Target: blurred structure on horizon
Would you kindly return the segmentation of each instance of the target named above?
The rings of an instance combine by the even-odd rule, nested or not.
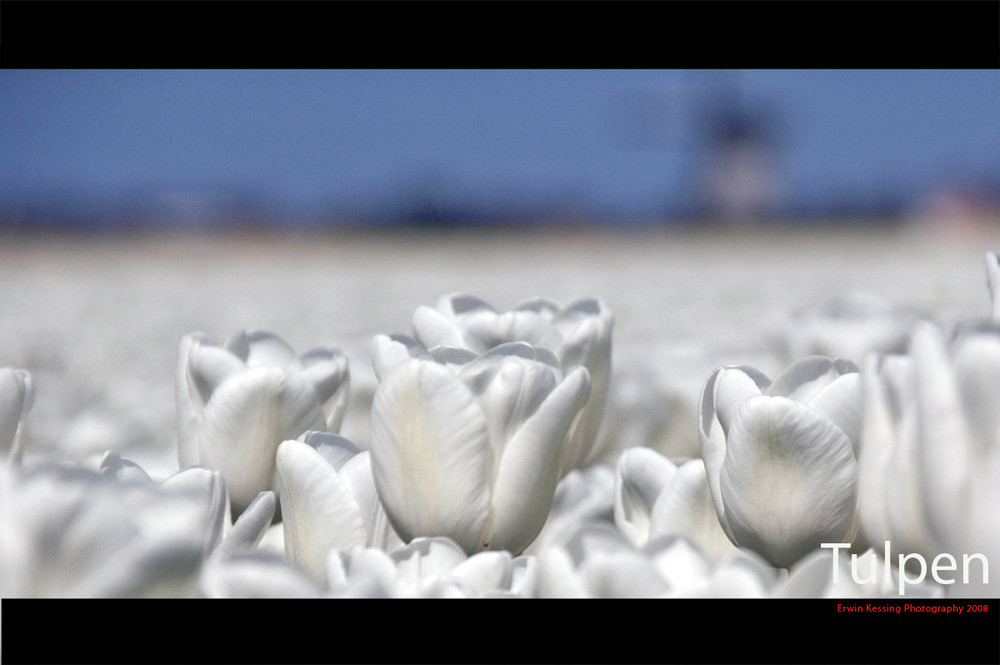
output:
[[[678,70],[512,71],[135,71],[41,72],[0,70],[0,112],[9,120],[0,130],[0,230],[161,228],[200,229],[454,228],[478,225],[644,227],[744,226],[825,223],[901,224],[953,217],[980,227],[994,224],[1000,205],[1000,100],[1000,72]]]

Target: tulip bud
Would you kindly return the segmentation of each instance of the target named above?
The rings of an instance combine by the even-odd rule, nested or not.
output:
[[[601,299],[592,297],[579,300],[566,306],[547,298],[533,298],[522,302],[510,311],[499,312],[486,302],[469,294],[455,293],[441,297],[436,307],[422,306],[415,310],[412,321],[414,336],[424,347],[431,348],[439,346],[458,347],[482,354],[499,345],[511,342],[523,342],[552,352],[557,358],[563,374],[567,376],[577,367],[586,367],[590,376],[591,396],[572,432],[561,475],[565,475],[576,468],[584,468],[602,460],[610,453],[606,442],[597,439],[605,409],[610,381],[613,313]]]
[[[401,355],[395,365],[381,370],[382,378],[372,403],[370,448],[376,487],[394,529],[406,543],[417,537],[450,537],[469,554],[486,549],[504,549],[519,555],[534,539],[546,520],[565,457],[571,428],[590,395],[590,374],[580,366],[564,377],[554,354],[523,342],[500,345],[479,356],[466,351],[441,348]],[[414,349],[414,344],[380,334],[375,339],[375,358],[388,357],[400,348]]]
[[[795,362],[773,381],[750,367],[725,366],[715,369],[706,382],[700,402],[699,435],[709,484],[720,524],[735,544],[756,551],[777,566],[786,568],[825,542],[853,541],[857,530],[856,505],[858,470],[856,451],[859,437],[861,404],[859,374],[853,363],[812,355]]]
[[[179,440],[179,460],[181,467],[199,465],[221,471],[225,478],[234,515],[238,515],[263,491],[277,491],[275,480],[275,456],[279,444],[309,431],[335,431],[339,429],[346,406],[349,376],[346,356],[339,349],[315,349],[297,357],[285,341],[270,333],[240,331],[221,345],[214,345],[198,332],[182,339],[177,381]]]

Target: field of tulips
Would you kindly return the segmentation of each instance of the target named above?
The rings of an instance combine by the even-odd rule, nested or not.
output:
[[[1000,596],[1000,270],[1000,235],[951,236],[882,231],[699,234],[512,231],[494,236],[352,235],[324,237],[14,238],[0,242],[0,368],[0,598],[484,598],[845,599],[842,606],[959,606]]]

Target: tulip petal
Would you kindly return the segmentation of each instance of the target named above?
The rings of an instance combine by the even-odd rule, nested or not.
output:
[[[707,585],[711,574],[712,564],[698,545],[682,535],[673,534],[652,539],[643,550],[649,557],[663,580],[668,584],[671,595],[684,595]]]
[[[416,309],[412,321],[413,334],[425,347],[442,346],[454,346],[467,348],[477,353],[483,353],[500,343],[511,340],[503,339],[499,332],[497,318],[498,314],[492,306],[476,296],[462,293],[455,293],[440,297],[436,310],[425,306]]]
[[[253,599],[272,598],[320,598],[321,591],[306,574],[275,555],[261,552],[248,552],[225,557],[212,558],[204,568],[199,581],[199,587],[203,596],[209,598]]]
[[[187,351],[188,369],[188,374],[194,389],[190,394],[198,399],[198,404],[203,408],[220,385],[227,379],[245,370],[246,366],[242,360],[224,348],[196,342],[191,343]]]
[[[201,532],[207,537],[206,554],[215,548],[222,539],[226,530],[231,526],[230,507],[226,489],[226,482],[221,472],[199,467],[188,467],[166,478],[160,485],[161,489],[173,494],[194,497],[205,509],[205,521]]]
[[[438,309],[442,312],[454,318],[465,316],[475,313],[484,312],[496,313],[495,309],[488,303],[484,300],[473,295],[465,293],[453,293],[440,297],[437,305]]]
[[[335,433],[319,431],[308,431],[299,436],[298,440],[311,446],[335,469],[339,471],[346,462],[362,451],[360,448],[349,439]]]
[[[437,309],[424,305],[415,308],[411,324],[415,338],[426,347],[442,346],[463,347],[466,343],[454,319],[447,316]]]
[[[882,356],[871,353],[865,361],[862,377],[864,412],[860,437],[858,495],[858,508],[863,532],[869,541],[875,543],[893,540],[888,513],[888,497],[891,490],[887,487],[893,454],[899,440],[906,436],[915,436],[917,432],[904,426],[903,420],[909,415],[904,409],[910,404],[916,405],[915,395],[905,392],[906,386],[913,387],[912,360],[905,356]],[[897,390],[904,390],[901,395]]]
[[[959,526],[955,522],[955,516],[965,514],[968,503],[968,485],[966,481],[971,469],[970,435],[963,410],[960,391],[948,353],[942,331],[933,323],[923,322],[916,327],[912,336],[910,353],[916,363],[916,379],[918,402],[921,415],[920,444],[925,506],[931,527],[946,542],[951,542]]]
[[[727,453],[719,476],[726,517],[737,542],[767,557],[774,565],[786,568],[824,542],[837,542],[847,534],[853,524],[858,470],[851,442],[841,430],[813,409],[797,401],[781,397],[755,396],[744,400],[729,432]]]
[[[559,315],[555,324],[564,329],[563,338],[556,348],[561,365],[565,372],[576,366],[585,366],[590,373],[592,387],[590,400],[574,430],[570,449],[573,457],[567,466],[567,471],[572,468],[584,468],[596,462],[608,454],[607,446],[597,446],[597,438],[604,416],[610,383],[612,364],[611,350],[613,317],[608,309],[594,298],[576,303]]]
[[[522,341],[537,347],[552,349],[557,348],[563,338],[552,324],[548,317],[533,311],[523,310],[510,310],[496,315],[490,332],[495,336],[491,340],[485,331],[481,332],[478,338],[482,344],[488,344],[492,341],[492,346],[508,342]],[[470,328],[470,332],[477,328]]]
[[[773,396],[783,396],[802,402],[808,402],[812,399],[829,384],[841,375],[857,371],[857,367],[850,361],[815,355],[802,358],[794,362],[778,375],[767,389],[766,394]]]
[[[483,596],[491,592],[510,590],[512,575],[512,554],[507,551],[483,551],[475,554],[460,562],[452,569],[451,574],[472,596]]]
[[[991,303],[991,318],[994,320],[1000,320],[1000,257],[995,253],[991,251],[987,251],[985,257],[987,280]]]
[[[859,463],[859,516],[872,527],[872,516],[865,517],[860,514],[863,509],[871,512],[873,507],[861,503],[862,478],[867,483],[877,483],[877,487],[867,486],[866,502],[876,496],[880,498],[883,524],[875,523],[875,528],[885,528],[884,534],[870,534],[871,542],[876,543],[891,541],[903,551],[935,554],[936,545],[928,524],[922,498],[923,494],[919,440],[920,417],[917,406],[915,368],[911,358],[903,356],[884,357],[878,377],[882,380],[883,399],[888,400],[884,407],[891,419],[890,438],[883,444],[889,449],[879,454],[884,457],[878,478],[871,478],[871,472],[862,465],[872,462],[879,463],[879,457],[867,458]],[[865,418],[879,419],[878,411],[874,411]],[[866,408],[878,408],[876,404],[866,403]]]
[[[720,524],[729,537],[733,537],[726,517],[719,479],[719,474],[726,455],[727,443],[726,439],[731,422],[743,400],[751,396],[760,395],[770,383],[769,379],[756,369],[745,366],[720,366],[714,370],[706,381],[699,403],[699,440],[702,458],[705,463],[706,474],[713,501]]]
[[[413,582],[436,577],[448,577],[455,568],[469,557],[454,540],[446,537],[417,537],[407,544],[391,552],[389,556],[396,566],[398,579]]]
[[[539,533],[547,518],[558,481],[562,476],[562,468],[565,445],[572,423],[589,398],[590,390],[589,374],[585,368],[581,367],[574,370],[557,385],[534,413],[506,444],[496,472],[492,500],[492,534],[489,542],[483,544],[494,549],[507,549],[516,555],[521,553]]]
[[[178,446],[178,460],[181,468],[200,464],[199,439],[198,432],[202,421],[205,400],[196,387],[191,375],[189,358],[191,351],[196,345],[207,343],[207,337],[201,333],[192,333],[182,337],[179,347],[179,360],[175,377],[175,405],[177,416]]]
[[[384,376],[373,400],[369,447],[376,487],[393,527],[405,542],[420,536],[449,536],[468,552],[476,552],[489,507],[488,477],[492,476],[489,431],[482,410],[464,383],[447,368],[432,361],[404,359]]]
[[[315,349],[301,356],[302,375],[313,384],[326,416],[326,430],[332,432],[338,432],[348,403],[350,379],[347,357],[339,350]]]
[[[5,457],[14,462],[19,462],[22,456],[22,449],[20,439],[20,434],[25,416],[31,405],[33,398],[33,386],[31,374],[25,370],[9,368],[1,368],[0,373],[0,461]]]
[[[850,439],[854,445],[856,454],[860,437],[862,413],[861,382],[859,372],[851,372],[843,374],[832,381],[807,402],[811,406],[819,411],[841,429]]]
[[[761,372],[746,366],[728,366],[721,369],[716,376],[712,401],[715,415],[722,427],[722,431],[728,435],[732,422],[743,401],[749,397],[762,394],[766,391],[770,395],[770,385],[768,380]]]
[[[563,310],[563,306],[557,301],[551,298],[538,296],[522,300],[512,309],[517,310],[532,311],[543,315],[548,319],[552,320]]]
[[[388,335],[378,334],[372,338],[372,363],[376,378],[380,382],[385,374],[400,361],[409,358],[428,358],[429,354],[426,348],[416,340],[408,336],[399,334]]]
[[[239,517],[225,536],[215,552],[216,555],[231,555],[236,553],[253,551],[261,541],[271,524],[276,511],[276,501],[275,493],[271,491],[262,491]]]
[[[277,471],[286,549],[289,559],[306,571],[319,583],[325,585],[326,559],[330,550],[347,550],[366,545],[367,535],[360,509],[349,488],[337,473],[314,448],[303,442],[290,440],[279,445],[277,456]]]
[[[982,460],[999,441],[1000,425],[1000,410],[997,406],[997,399],[1000,394],[1000,330],[994,326],[965,334],[959,337],[954,344],[953,365],[968,426],[973,437],[970,441],[973,454]]]
[[[734,550],[734,545],[720,524],[714,506],[705,470],[704,461],[696,458],[682,463],[672,475],[650,508],[648,541],[667,535],[681,535],[690,539],[692,543],[698,546],[710,560],[717,562]]]
[[[121,457],[117,451],[110,450],[105,453],[100,462],[99,467],[103,474],[114,478],[121,482],[136,482],[146,484],[153,485],[154,483],[147,473],[139,465],[132,461]]]
[[[458,372],[466,365],[478,358],[477,354],[465,348],[448,346],[437,346],[427,350],[434,359],[434,360],[443,365],[450,367],[453,371]]]
[[[287,342],[275,334],[265,331],[238,331],[225,342],[224,347],[243,360],[250,367],[267,366],[283,367],[293,365],[297,360],[294,350]]]
[[[614,503],[614,521],[619,530],[626,536],[633,545],[641,547],[648,542],[650,535],[650,516],[658,497],[678,469],[670,460],[651,449],[640,447],[624,450],[616,464]]]
[[[260,492],[272,487],[275,452],[282,441],[292,439],[309,430],[322,430],[325,426],[325,418],[312,385],[299,375],[277,367],[255,367],[244,371],[224,382],[214,393],[205,410],[205,421],[202,431],[202,461],[205,466],[222,471],[227,484],[234,514],[238,515]]]
[[[536,410],[558,383],[558,378],[552,368],[540,363],[533,362],[534,354],[531,346],[524,344],[505,344],[482,356],[462,368],[459,375],[466,383],[485,414],[495,457],[500,457],[508,440]]]
[[[366,528],[368,546],[390,550],[403,544],[401,540],[392,527],[377,493],[372,472],[370,451],[365,450],[352,457],[339,471],[342,479],[351,490],[352,494],[358,505]]]

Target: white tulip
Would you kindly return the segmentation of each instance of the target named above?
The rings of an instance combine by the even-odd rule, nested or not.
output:
[[[221,534],[224,502],[219,502],[221,477],[203,469],[186,470],[159,485],[141,480],[123,482],[107,474],[64,463],[40,465],[23,471],[13,467],[0,468],[0,597],[54,597],[71,598],[196,596],[199,570]]]
[[[861,532],[867,542],[876,545],[889,541],[903,551],[932,556],[941,549],[930,527],[923,503],[923,495],[926,490],[922,472],[920,425],[922,418],[917,393],[915,360],[907,355],[881,355],[873,353],[864,362],[863,383],[864,412],[860,443],[858,501]]]
[[[596,522],[580,525],[560,543],[549,547],[538,556],[538,596],[544,598],[645,598],[666,596],[670,590],[669,583],[662,577],[657,566],[649,556],[633,547],[612,524]]]
[[[322,594],[321,590],[309,575],[274,553],[259,551],[245,551],[222,557],[213,557],[204,565],[199,581],[199,591],[202,596],[208,598],[319,598]]]
[[[453,293],[440,298],[436,307],[420,306],[413,312],[412,327],[415,339],[427,348],[442,346],[463,348],[480,355],[501,344],[520,341],[555,353],[565,376],[578,367],[585,367],[589,373],[592,387],[590,399],[573,431],[562,475],[576,468],[586,467],[606,457],[613,440],[599,440],[598,436],[606,404],[611,374],[611,347],[614,316],[602,299],[592,297],[581,299],[565,306],[551,299],[538,297],[523,301],[509,311],[500,312],[481,299],[465,293]]]
[[[809,554],[794,565],[789,571],[789,575],[776,585],[770,595],[777,598],[899,598],[898,569],[892,565],[888,566],[873,547],[859,554],[851,554],[839,550],[834,556],[831,549],[823,549]],[[927,580],[906,588],[906,597],[943,597],[943,587]]]
[[[825,542],[852,542],[857,532],[856,503],[858,472],[856,453],[861,414],[860,380],[856,366],[847,361],[811,356],[793,363],[773,381],[750,367],[725,366],[715,369],[706,382],[700,402],[699,434],[708,481],[720,523],[735,545],[754,550],[779,567],[786,568]]]
[[[467,350],[449,348],[423,349],[411,340],[380,335],[374,339],[376,371],[381,377],[371,410],[370,452],[376,488],[394,529],[406,543],[417,537],[445,536],[454,539],[468,554],[487,549],[505,549],[519,555],[536,537],[546,520],[564,461],[571,427],[590,396],[589,372],[581,366],[564,375],[552,353],[523,343],[502,344],[479,356]]]
[[[917,309],[888,302],[870,293],[857,292],[818,302],[791,315],[781,332],[785,354],[792,359],[813,355],[844,358],[860,364],[869,352],[890,353],[902,352],[906,347],[912,327],[923,318],[923,313]]]
[[[315,349],[299,356],[281,338],[269,333],[240,331],[221,345],[211,344],[204,335],[197,333],[185,336],[181,343],[177,382],[177,398],[179,441],[179,462],[182,467],[198,465],[221,471],[225,477],[234,515],[239,515],[262,490],[275,491],[275,456],[279,444],[310,430],[333,431],[339,429],[346,405],[349,379],[346,355],[337,349]]]
[[[551,504],[549,515],[542,530],[523,554],[538,556],[552,544],[560,542],[583,524],[593,522],[610,522],[613,518],[614,507],[615,473],[614,469],[609,463],[599,463],[584,469],[578,469],[571,472],[559,482]]]
[[[457,598],[490,597],[530,597],[534,589],[534,558],[524,556],[514,557],[507,551],[483,551],[469,556],[449,537],[418,538],[389,552],[376,548],[358,548],[331,552],[328,562],[328,575],[331,594],[337,597]]]
[[[960,327],[949,341],[939,326],[925,321],[915,329],[908,355],[871,358],[865,396],[865,425],[861,457],[863,485],[862,504],[863,527],[876,548],[882,540],[891,541],[894,550],[918,553],[928,560],[944,553],[954,558],[960,569],[965,555],[981,554],[989,562],[1000,562],[1000,411],[996,408],[1000,391],[1000,325],[985,321]],[[998,586],[996,572],[976,569],[965,584],[960,577],[948,590],[949,595],[994,595]]]
[[[25,370],[5,367],[0,369],[0,458],[16,464],[21,462],[23,451],[22,436],[24,421],[33,401],[33,383],[31,373]]]
[[[615,473],[614,523],[634,546],[641,547],[663,536],[682,535],[698,546],[711,561],[719,561],[734,550],[734,546],[720,526],[711,497],[703,460],[693,459],[675,463],[651,449],[637,447],[625,450],[619,458]]]
[[[318,584],[326,585],[326,562],[329,551],[359,547],[376,547],[389,550],[402,543],[392,530],[376,493],[369,452],[360,450],[348,439],[332,433],[308,432],[298,440],[284,441],[277,450],[277,466],[286,553],[290,560],[311,574]]]

